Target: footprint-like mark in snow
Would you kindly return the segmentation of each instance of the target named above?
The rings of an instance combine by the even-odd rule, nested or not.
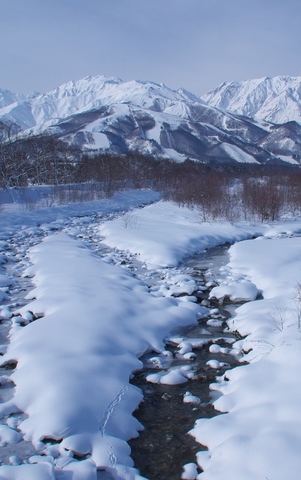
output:
[[[104,414],[103,420],[100,425],[100,432],[102,437],[105,438],[108,448],[108,452],[111,465],[113,468],[117,463],[117,459],[114,453],[114,449],[109,440],[110,437],[105,435],[105,430],[109,420],[115,409],[121,402],[127,391],[128,391],[129,387],[128,385],[123,385],[123,386],[115,397],[112,401],[108,406]]]

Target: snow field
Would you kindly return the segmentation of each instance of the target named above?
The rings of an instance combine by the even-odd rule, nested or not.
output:
[[[247,337],[233,344],[233,353],[246,352],[242,359],[252,363],[227,372],[212,388],[220,395],[214,404],[216,409],[226,413],[211,419],[199,420],[191,433],[202,444],[208,446],[209,452],[200,452],[198,459],[199,466],[205,471],[197,476],[203,480],[232,480],[236,478],[251,480],[262,478],[277,480],[287,479],[294,480],[298,477],[301,466],[299,451],[301,447],[300,423],[301,419],[298,406],[301,401],[301,391],[296,384],[301,361],[300,348],[301,334],[297,327],[297,314],[293,299],[296,295],[295,286],[301,279],[300,265],[301,261],[301,238],[287,238],[295,231],[300,231],[300,221],[263,225],[198,224],[197,213],[161,201],[136,214],[140,229],[125,229],[121,236],[122,226],[120,218],[101,227],[101,231],[105,236],[105,242],[114,247],[132,252],[136,251],[141,259],[151,268],[156,265],[177,266],[183,257],[224,241],[238,241],[251,235],[262,234],[262,239],[243,241],[231,247],[231,264],[221,272],[221,284],[213,289],[211,295],[221,299],[227,296],[236,301],[249,301],[238,309],[236,315],[229,325],[232,330],[236,330]],[[151,380],[163,383],[158,373]],[[217,369],[219,365],[212,360],[210,366]],[[259,294],[263,294],[263,299],[254,301]]]
[[[0,213],[1,217],[0,232],[0,241],[10,238],[13,233],[24,230],[24,236],[36,233],[37,229],[48,233],[49,231],[62,228],[67,221],[74,217],[81,217],[87,215],[100,214],[104,215],[129,210],[153,202],[158,201],[160,197],[159,193],[149,190],[123,191],[115,193],[112,198],[72,204],[60,206],[54,206],[46,208],[38,208],[33,211],[24,211],[22,204],[21,192],[17,189],[12,189],[16,198],[16,203],[12,203],[12,199],[5,196],[5,192],[0,189],[0,197],[3,208],[3,212]],[[34,201],[41,202],[44,198],[50,195],[49,188],[45,187],[34,187],[30,189],[30,195]],[[0,265],[2,257],[0,253]],[[56,226],[54,222],[58,222]],[[39,190],[42,189],[42,194]]]
[[[197,252],[201,252],[205,248],[227,242],[231,242],[249,237],[253,234],[261,233],[265,227],[259,226],[255,227],[245,226],[235,227],[227,223],[211,224],[200,224],[200,217],[196,211],[192,211],[187,208],[180,208],[170,202],[162,202],[162,201],[135,212],[135,225],[126,229],[122,217],[112,222],[101,225],[99,233],[105,237],[105,243],[111,247],[137,254],[141,261],[145,262],[150,268],[162,267],[172,267],[178,265],[182,259]]]
[[[11,331],[11,343],[3,358],[4,362],[17,361],[18,365],[11,378],[16,385],[13,398],[0,405],[0,411],[7,423],[1,431],[3,441],[13,441],[16,433],[33,442],[39,453],[29,460],[35,463],[0,467],[0,477],[6,480],[53,480],[65,477],[74,480],[96,480],[96,467],[106,470],[115,480],[139,480],[140,476],[133,466],[127,441],[143,427],[131,416],[141,399],[141,392],[128,383],[133,371],[140,368],[138,356],[148,349],[159,352],[149,360],[160,368],[169,368],[163,340],[174,326],[192,324],[204,311],[193,302],[196,284],[190,276],[173,269],[183,258],[214,245],[242,240],[259,234],[264,235],[262,240],[251,240],[235,244],[230,250],[232,262],[221,272],[219,289],[224,293],[231,286],[231,296],[250,301],[238,309],[228,326],[246,336],[228,349],[236,353],[246,352],[242,358],[251,363],[225,373],[211,388],[218,396],[214,406],[224,414],[209,420],[199,420],[191,433],[201,443],[208,446],[209,451],[198,453],[197,462],[205,471],[197,476],[203,480],[234,479],[255,480],[266,477],[270,480],[297,480],[300,467],[299,452],[301,445],[299,408],[301,396],[297,382],[301,361],[295,286],[300,280],[301,238],[276,238],[301,230],[300,220],[270,225],[199,224],[198,213],[164,201],[133,212],[134,222],[119,218],[101,225],[98,230],[110,246],[131,253],[147,264],[150,274],[157,266],[162,283],[149,288],[124,270],[112,264],[110,253],[104,262],[82,242],[71,237],[82,236],[75,227],[69,229],[71,235],[52,234],[55,228],[61,229],[74,213],[74,207],[40,212],[24,212],[24,216],[4,214],[0,232],[3,242],[17,230],[27,238],[35,234],[48,235],[42,243],[30,249],[27,272],[37,287],[29,295],[30,304],[18,309],[25,321],[29,311],[45,315],[23,327],[16,320]],[[178,355],[190,355],[207,341],[203,339],[184,342],[183,338],[170,337],[178,347]],[[175,384],[177,379],[187,383],[193,374],[192,368],[171,368],[165,375],[168,385]],[[22,410],[27,416],[18,427],[8,415]],[[198,470],[191,464],[184,467],[183,478],[194,478]],[[110,211],[109,204],[95,202],[87,207],[87,215],[102,205]],[[2,304],[0,315],[10,318],[11,310]],[[263,299],[253,301],[255,289],[263,294]],[[218,353],[220,346],[210,345],[210,353]],[[41,441],[44,437],[53,438],[54,445]],[[133,206],[139,197],[132,196],[128,203]],[[153,378],[162,383],[162,372]],[[187,391],[187,401],[193,404],[192,397]],[[76,210],[84,214],[85,204]],[[248,291],[242,298],[242,288]]]
[[[111,247],[137,254],[139,259],[147,264],[149,268],[176,267],[184,258],[202,251],[206,248],[226,243],[231,243],[250,238],[257,235],[277,235],[279,231],[283,230],[292,232],[300,229],[300,223],[293,222],[287,222],[286,225],[280,224],[272,228],[268,225],[243,223],[233,225],[227,222],[201,223],[201,217],[197,210],[191,210],[185,207],[178,207],[175,203],[162,201],[131,213],[135,220],[130,226],[122,217],[100,225],[99,234],[105,237],[104,242]]]

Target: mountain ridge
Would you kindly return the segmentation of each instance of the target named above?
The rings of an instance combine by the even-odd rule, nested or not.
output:
[[[241,82],[224,83],[208,96],[198,97],[183,88],[173,90],[165,85],[149,81],[135,80],[125,82],[118,78],[99,75],[94,77],[88,76],[76,81],[71,81],[43,94],[34,93],[26,97],[5,93],[6,103],[0,110],[0,122],[14,125],[19,131],[19,138],[43,134],[52,135],[63,140],[68,144],[84,151],[99,152],[107,151],[117,154],[124,154],[135,151],[148,155],[171,158],[178,161],[183,161],[188,158],[206,163],[226,163],[230,162],[273,163],[287,161],[291,163],[299,164],[301,139],[301,125],[290,125],[285,128],[264,120],[247,116],[245,110],[242,114],[213,105],[218,96],[222,107],[233,102],[233,94],[239,104],[238,94],[241,88]],[[266,102],[267,94],[267,87],[263,88],[264,79],[258,79],[249,84],[249,110],[252,98],[258,99],[256,105]],[[276,98],[276,87],[283,92],[282,80],[275,81],[271,97]],[[261,90],[256,90],[261,84]]]
[[[278,124],[282,124],[294,120],[301,124],[301,77],[277,76],[275,77],[267,77],[239,82],[225,82],[201,97],[208,105],[227,110],[240,115],[245,115],[252,118]]]

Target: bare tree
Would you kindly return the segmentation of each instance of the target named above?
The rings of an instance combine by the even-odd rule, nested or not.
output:
[[[255,178],[245,179],[243,185],[242,199],[246,215],[248,211],[251,216],[257,216],[262,222],[267,221],[273,221],[279,218],[280,210],[284,203],[284,192],[281,186],[277,184],[272,177],[266,177],[262,178]]]

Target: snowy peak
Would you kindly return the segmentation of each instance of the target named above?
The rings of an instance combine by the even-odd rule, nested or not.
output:
[[[68,98],[72,98],[81,97],[83,103],[88,104],[94,99],[99,96],[100,96],[104,89],[113,85],[118,85],[123,82],[121,79],[113,77],[108,77],[101,75],[99,75],[94,77],[88,76],[84,78],[77,81],[70,81],[67,83],[61,85],[51,91],[41,95],[42,97],[46,97],[50,98],[54,100],[60,100]]]
[[[12,92],[12,91],[4,89],[0,89],[0,108],[4,107],[13,103],[16,102],[22,101],[25,97],[24,95]]]
[[[160,112],[182,102],[186,102],[202,104],[203,102],[191,93],[184,90],[175,91],[162,84],[145,81],[134,81],[123,82],[120,78],[100,76],[92,77],[88,76],[78,81],[70,81],[45,94],[36,94],[29,97],[13,98],[10,102],[10,96],[6,95],[6,99],[0,107],[0,119],[19,125],[22,130],[32,129],[42,130],[72,115],[90,111],[105,106],[120,104],[128,104],[142,108]],[[189,109],[176,107],[177,112],[182,111],[185,116],[189,115]]]
[[[177,90],[178,93],[184,97],[187,101],[195,103],[205,103],[198,97],[192,93],[183,88],[181,88]]]
[[[301,123],[301,77],[276,76],[278,77],[268,77],[240,82],[225,82],[215,89],[202,96],[202,99],[209,105],[260,120],[281,124],[293,120]]]
[[[100,98],[103,91],[113,85],[120,83],[120,79],[101,76],[95,77],[86,77],[78,81],[71,81],[58,87],[51,91],[44,94],[34,94],[22,99],[18,103],[11,104],[0,110],[0,116],[4,120],[19,125],[22,130],[26,130],[32,128],[43,130],[60,119],[77,113],[81,110],[87,108],[93,108],[93,103]]]
[[[301,114],[300,105],[301,79],[286,77],[267,78],[243,82],[225,83],[201,99],[184,89],[174,90],[161,83],[139,80],[123,81],[119,78],[100,75],[68,82],[46,93],[34,93],[26,97],[1,90],[0,123],[12,125],[20,140],[26,139],[28,134],[46,134],[55,136],[76,149],[83,151],[107,151],[117,155],[135,152],[182,161],[188,158],[208,163],[264,163],[288,161],[297,163],[301,162]],[[255,120],[250,117],[288,124],[284,129],[272,130],[270,123]],[[298,122],[294,128],[289,122],[294,119]]]

